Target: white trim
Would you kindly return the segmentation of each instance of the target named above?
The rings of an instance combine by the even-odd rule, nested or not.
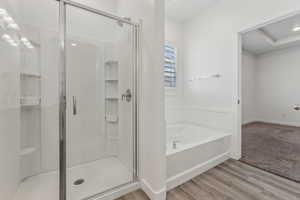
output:
[[[251,121],[242,124],[246,124],[254,122],[268,123],[273,124],[287,126],[299,127],[300,125],[300,123],[298,122],[294,122],[280,121],[265,119],[256,119]]]
[[[296,35],[297,36],[292,36],[282,39],[276,40],[272,38],[273,37],[268,34],[268,33],[261,29],[258,29],[258,31],[265,39],[269,44],[275,47],[278,46],[276,47],[280,46],[287,45],[291,43],[298,42],[300,40],[300,36]]]
[[[175,88],[167,87],[165,87],[165,95],[168,96],[173,97],[177,96],[177,83]],[[177,76],[176,78],[176,84],[177,82]]]
[[[264,27],[271,24],[281,21],[300,14],[300,10],[297,10],[278,17],[273,17],[272,19],[264,21],[255,25],[248,26],[248,27],[238,32],[237,31],[238,47],[238,52],[237,50],[238,56],[238,63],[236,71],[236,81],[237,85],[234,89],[235,93],[234,94],[233,101],[235,109],[235,133],[233,136],[233,140],[231,153],[231,157],[235,159],[240,159],[241,157],[241,149],[242,145],[241,140],[241,132],[242,122],[241,115],[242,111],[241,104],[237,104],[238,100],[242,101],[241,93],[242,79],[241,71],[242,67],[242,35],[248,32],[256,30]]]
[[[300,10],[298,10],[296,11],[290,12],[284,15],[281,15],[277,17],[273,17],[273,18],[254,25],[251,25],[246,28],[243,29],[238,32],[239,34],[243,34],[248,32],[253,31],[257,29],[259,29],[271,24],[284,20],[289,18],[300,14]]]
[[[199,110],[207,112],[217,113],[228,114],[232,114],[233,112],[233,108],[224,108],[208,107],[192,106],[167,106],[167,109],[180,110],[184,110],[182,109],[189,110]]]
[[[226,152],[226,153],[219,155],[207,161],[185,171],[169,178],[168,180],[167,178],[167,189],[168,191],[180,185],[197,176],[214,167],[224,162],[229,159],[230,152]]]
[[[259,121],[255,119],[249,119],[251,120],[247,120],[243,122],[242,121],[242,125],[246,125],[252,123]]]
[[[145,179],[141,179],[140,183],[141,187],[143,190],[148,196],[151,200],[165,200],[166,198],[166,187],[164,187],[157,191],[154,190],[151,186]]]

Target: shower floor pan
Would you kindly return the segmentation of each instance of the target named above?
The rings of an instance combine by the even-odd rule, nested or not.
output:
[[[132,180],[132,174],[118,159],[114,157],[108,158],[81,165],[76,166],[68,169],[67,181],[68,183],[68,200],[80,200],[102,192],[117,186],[128,183]],[[42,174],[25,179],[20,185],[14,200],[58,200],[59,190],[59,176],[58,172],[52,172],[48,173]]]

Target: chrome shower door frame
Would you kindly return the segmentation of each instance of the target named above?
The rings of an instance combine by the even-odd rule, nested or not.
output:
[[[66,46],[65,48],[66,40],[66,9],[67,5],[79,8],[87,11],[93,13],[109,18],[113,20],[130,25],[132,27],[133,43],[133,78],[132,83],[133,87],[132,110],[133,144],[133,180],[126,184],[120,185],[116,187],[103,192],[99,192],[98,194],[87,198],[96,198],[108,192],[113,191],[129,184],[137,182],[139,174],[138,157],[139,148],[138,143],[138,132],[139,128],[138,123],[139,107],[138,98],[140,89],[138,86],[140,82],[139,78],[141,61],[141,49],[140,45],[141,33],[141,21],[138,23],[133,22],[127,18],[122,18],[106,12],[89,7],[79,3],[68,0],[56,0],[60,2],[59,3],[59,45],[60,43],[59,52],[60,61],[59,72],[59,200],[67,200],[67,169],[66,132],[66,111],[67,107],[66,84]]]

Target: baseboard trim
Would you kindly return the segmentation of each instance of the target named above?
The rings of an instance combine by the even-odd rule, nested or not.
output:
[[[280,125],[286,126],[299,127],[300,125],[299,123],[295,122],[282,122],[278,121],[266,120],[257,120],[257,122],[267,123],[271,124]]]
[[[197,176],[214,167],[224,162],[230,158],[230,153],[228,152],[226,152],[211,159],[194,167],[187,170],[174,176],[173,176],[168,179],[167,180],[167,189],[168,191],[184,183]]]
[[[280,121],[266,120],[262,120],[256,119],[258,120],[254,120],[247,122],[246,122],[242,124],[243,126],[246,125],[258,122],[271,124],[280,125],[286,126],[299,127],[300,125],[300,123],[294,122],[284,122]]]
[[[151,200],[165,200],[166,198],[166,189],[165,187],[157,191],[154,190],[151,186],[145,179],[141,179],[140,182],[141,187],[142,189],[148,196]]]
[[[242,123],[243,127],[245,125],[251,124],[259,121],[255,120],[249,120]]]

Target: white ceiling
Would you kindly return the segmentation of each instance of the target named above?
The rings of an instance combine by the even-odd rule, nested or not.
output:
[[[214,3],[218,2],[220,0],[166,0],[166,16],[171,19],[179,22],[183,22],[196,16],[200,14],[201,10],[204,9],[208,7]]]
[[[287,48],[300,45],[300,32],[294,32],[293,29],[296,25],[300,25],[300,14],[295,16],[276,23],[271,24],[257,30],[249,32],[243,35],[243,48],[248,51],[256,55],[284,48]]]

